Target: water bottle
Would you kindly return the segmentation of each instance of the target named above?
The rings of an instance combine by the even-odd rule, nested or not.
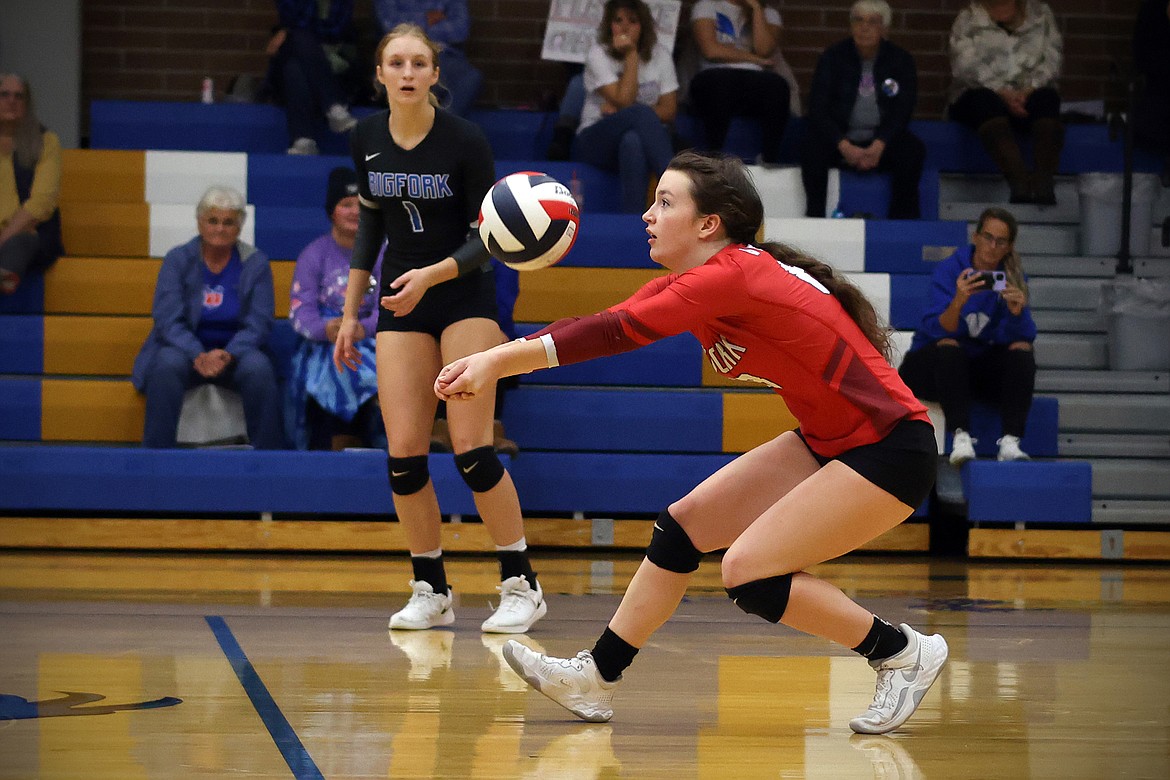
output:
[[[208,77],[204,77],[202,81],[201,96],[201,102],[204,104],[210,104],[214,103],[214,83],[212,78]]]

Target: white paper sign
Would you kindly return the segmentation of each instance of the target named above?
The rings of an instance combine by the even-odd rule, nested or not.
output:
[[[590,47],[595,40],[598,28],[603,17],[604,0],[552,0],[541,55],[542,59],[549,60],[583,63]],[[681,0],[644,0],[654,20],[659,43],[665,46],[673,53],[673,49],[681,10]]]

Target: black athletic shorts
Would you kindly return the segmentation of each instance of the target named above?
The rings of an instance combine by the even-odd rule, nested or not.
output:
[[[428,333],[438,340],[448,326],[459,321],[472,318],[486,318],[496,322],[498,317],[494,273],[490,270],[476,270],[455,279],[444,282],[428,289],[414,309],[405,316],[397,317],[389,310],[381,308],[376,331],[413,332]],[[390,290],[383,288],[381,295],[391,294]]]
[[[917,509],[929,496],[936,478],[938,455],[933,425],[919,420],[903,420],[896,425],[887,436],[878,442],[853,448],[829,459],[809,450],[821,467],[833,460],[841,461],[872,483],[897,498],[908,506]],[[796,431],[806,445],[803,435]]]

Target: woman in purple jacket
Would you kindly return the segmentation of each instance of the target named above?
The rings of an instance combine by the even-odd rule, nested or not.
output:
[[[976,457],[970,432],[970,405],[973,397],[998,403],[1003,420],[1003,436],[998,441],[998,460],[1028,460],[1028,455],[1019,448],[1033,396],[1036,366],[1032,345],[1038,332],[1028,306],[1028,287],[1014,243],[1019,230],[1015,217],[1004,208],[990,207],[980,215],[972,243],[939,264],[933,275],[928,305],[899,373],[917,397],[940,402],[946,418],[946,429],[954,435],[949,461],[956,466]]]
[[[347,446],[385,447],[385,434],[377,401],[374,336],[378,315],[377,303],[382,256],[378,257],[359,312],[363,335],[355,345],[362,356],[357,371],[338,373],[331,361],[348,285],[349,265],[357,230],[360,209],[356,173],[348,167],[335,167],[329,174],[325,206],[332,225],[330,231],[310,243],[297,258],[291,291],[290,320],[294,329],[304,339],[293,356],[288,384],[286,414],[289,439],[297,449],[342,449]]]

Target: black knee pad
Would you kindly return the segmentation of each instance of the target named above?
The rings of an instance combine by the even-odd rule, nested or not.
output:
[[[454,461],[462,478],[473,492],[485,492],[495,487],[504,476],[505,470],[493,446],[484,446],[454,455]]]
[[[427,455],[401,458],[390,456],[388,462],[389,481],[392,492],[399,495],[411,495],[421,490],[430,480]]]
[[[696,549],[686,532],[667,511],[663,510],[655,522],[651,540],[646,553],[648,559],[660,568],[677,573],[691,573],[698,569],[703,553]]]
[[[785,574],[753,581],[726,589],[728,595],[738,607],[749,614],[755,614],[772,623],[779,623],[789,602],[793,574]]]

